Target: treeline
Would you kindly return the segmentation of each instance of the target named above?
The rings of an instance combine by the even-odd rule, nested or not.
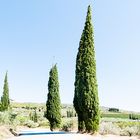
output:
[[[108,111],[111,112],[119,112],[119,109],[117,108],[109,108]]]

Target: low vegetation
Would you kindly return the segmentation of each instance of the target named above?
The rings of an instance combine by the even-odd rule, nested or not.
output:
[[[133,113],[122,113],[124,112],[120,113],[114,113],[106,112],[108,113],[103,113],[102,112],[101,117],[106,118],[104,117],[111,118],[118,118],[127,119],[136,120],[140,120],[140,114],[135,113],[131,114]]]
[[[0,112],[0,126],[6,128],[4,129],[9,135],[9,133],[8,129],[13,128],[11,129],[15,130],[20,126],[22,126],[32,128],[40,127],[47,128],[47,130],[50,126],[49,125],[49,121],[44,117],[44,113],[46,109],[45,104],[29,103],[12,103],[11,106],[12,106],[12,110],[4,111],[5,112]],[[130,117],[122,117],[125,113],[123,112],[121,113],[120,111],[120,116],[118,115],[114,115],[118,113],[113,113],[108,111],[104,112],[101,111],[103,115],[104,114],[110,114],[110,116],[108,116],[102,115],[102,117],[100,121],[99,133],[103,135],[110,134],[112,134],[126,136],[140,135],[140,121],[138,120],[133,120],[128,118]],[[62,118],[62,122],[60,128],[61,131],[77,131],[77,125],[78,127],[77,121],[77,117],[75,117],[75,111],[72,105],[68,105],[64,104],[66,105],[62,105],[62,111],[61,109]],[[3,131],[0,131],[0,135],[3,135]],[[131,112],[127,112],[126,114],[129,116],[128,114],[131,114]],[[139,115],[138,113],[134,115]],[[112,114],[112,118],[111,116]]]

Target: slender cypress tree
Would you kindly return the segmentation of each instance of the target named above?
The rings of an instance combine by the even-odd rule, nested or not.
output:
[[[76,69],[75,84],[75,94],[73,102],[74,103],[74,107],[77,113],[78,117],[78,131],[80,132],[84,131],[85,127],[84,117],[83,114],[83,110],[81,109],[82,103],[80,99],[81,99],[80,97],[81,91],[80,87],[82,83],[81,84],[80,78],[81,80],[81,75],[82,61],[81,57],[82,57],[83,44],[84,34],[82,33],[81,39],[79,45],[80,46],[79,49],[77,56],[76,65]]]
[[[48,86],[48,98],[46,104],[46,110],[47,108],[46,114],[46,118],[49,120],[50,124],[50,130],[53,131],[55,129],[60,127],[61,121],[61,105],[59,91],[59,87],[58,76],[57,67],[55,64],[50,71]]]
[[[3,96],[1,98],[1,111],[3,111],[8,110],[8,109],[10,105],[9,93],[8,80],[7,71],[6,73],[4,83],[3,92]]]
[[[96,68],[95,53],[94,46],[93,29],[91,17],[91,8],[89,5],[88,10],[85,25],[81,38],[79,45],[79,47],[76,62],[76,67],[75,86],[75,90],[74,101],[73,101],[75,109],[78,115],[78,127],[79,131],[83,131],[84,129],[84,125],[87,132],[92,132],[94,133],[98,131],[99,125],[99,120],[100,116],[99,109],[98,88],[97,85],[96,72]]]

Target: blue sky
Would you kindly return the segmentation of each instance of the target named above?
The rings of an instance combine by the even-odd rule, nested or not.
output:
[[[8,70],[8,76],[10,93],[10,97],[16,101],[23,102],[46,102],[47,96],[47,87],[49,75],[49,71],[53,64],[57,63],[59,75],[60,91],[61,99],[62,103],[72,103],[74,94],[75,65],[75,61],[79,44],[80,37],[83,29],[88,5],[90,4],[92,8],[92,16],[94,27],[94,33],[97,67],[97,76],[99,91],[100,105],[104,106],[115,107],[130,110],[140,111],[139,107],[140,105],[139,101],[140,97],[140,85],[139,87],[140,80],[139,76],[140,66],[139,59],[140,61],[140,38],[139,40],[140,32],[140,8],[139,10],[140,0],[131,1],[133,0],[105,0],[107,1],[100,0],[96,1],[86,0],[72,0],[68,1],[62,0],[57,1],[51,0],[52,1],[40,0],[6,0],[4,1],[0,1],[0,95],[2,95],[4,77],[7,70]]]

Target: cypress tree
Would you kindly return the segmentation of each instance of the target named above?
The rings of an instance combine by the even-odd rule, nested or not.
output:
[[[36,109],[35,108],[33,119],[34,122],[38,122],[38,117]]]
[[[58,75],[57,67],[55,64],[50,71],[48,85],[48,98],[46,104],[46,109],[47,109],[46,113],[46,117],[49,121],[50,125],[50,130],[53,131],[55,129],[60,127],[61,121],[61,105],[59,92],[59,88]]]
[[[75,81],[75,90],[74,101],[73,101],[75,109],[78,115],[78,129],[79,131],[83,131],[84,129],[88,132],[92,132],[94,133],[98,131],[99,125],[99,120],[100,116],[99,109],[98,88],[97,86],[96,71],[95,51],[94,46],[93,29],[91,17],[91,8],[89,5],[88,8],[86,20],[84,29],[80,40],[78,52],[76,60],[76,72]],[[85,128],[84,126],[85,124]]]
[[[4,81],[3,94],[3,96],[1,98],[1,111],[3,111],[8,110],[8,109],[10,105],[9,93],[8,80],[7,71],[5,77]]]
[[[75,93],[73,103],[74,103],[74,107],[78,116],[78,131],[80,132],[84,131],[85,127],[83,112],[83,110],[81,108],[82,104],[80,96],[81,96],[80,93],[81,95],[81,90],[80,85],[81,87],[82,81],[80,80],[81,78],[81,72],[82,64],[81,60],[82,62],[81,56],[82,58],[83,41],[84,37],[83,32],[82,34],[79,46],[80,46],[79,49],[77,56],[76,65],[76,69],[75,84]]]

